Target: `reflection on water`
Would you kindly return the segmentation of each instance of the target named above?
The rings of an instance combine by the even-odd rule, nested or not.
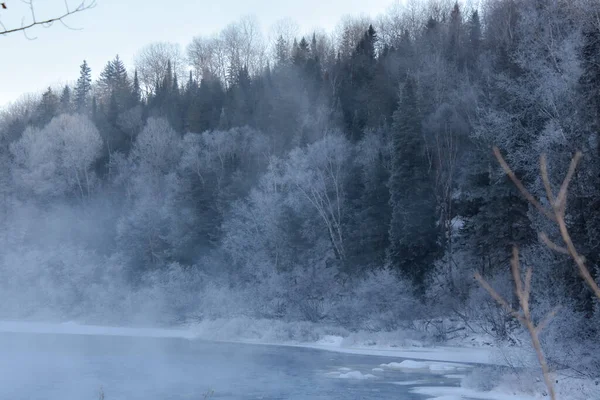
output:
[[[334,353],[310,349],[253,345],[217,343],[183,339],[100,336],[0,333],[0,399],[23,400],[97,400],[102,386],[106,400],[201,400],[209,390],[214,390],[213,399],[424,399],[409,392],[411,385],[458,385],[458,380],[422,373],[408,373],[376,369],[381,363],[390,362],[389,358]],[[355,379],[360,375],[374,375],[365,379]],[[345,380],[339,375],[350,373]]]

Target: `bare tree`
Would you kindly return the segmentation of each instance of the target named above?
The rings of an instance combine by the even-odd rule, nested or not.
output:
[[[70,16],[92,8],[96,6],[96,0],[84,0],[76,4],[74,7],[69,4],[68,0],[64,0],[64,7],[62,11],[57,11],[51,15],[47,15],[42,17],[38,16],[33,0],[21,0],[28,9],[25,16],[22,17],[20,25],[16,26],[7,25],[1,20],[1,15],[10,13],[13,9],[11,6],[3,2],[0,11],[0,35],[6,35],[18,32],[23,32],[26,36],[28,30],[36,26],[48,27],[52,26],[55,22],[59,22],[68,29],[75,29],[66,24],[65,20]],[[18,7],[13,8],[18,11]]]
[[[277,45],[284,46],[285,48],[286,55],[290,56],[292,48],[292,44],[299,34],[300,28],[297,22],[293,18],[287,17],[288,18],[279,19],[270,27],[268,36],[269,50],[269,59],[274,62],[277,58],[277,51],[278,53]]]
[[[339,43],[339,49],[338,49],[342,56],[346,58],[350,56],[369,27],[372,22],[371,18],[364,15],[356,17],[345,16],[336,27],[334,33],[334,39],[336,43]]]
[[[146,96],[153,92],[156,88],[157,84],[160,84],[164,78],[167,71],[169,62],[170,62],[173,73],[177,74],[179,78],[183,78],[185,64],[184,57],[178,44],[166,42],[156,42],[143,47],[136,56],[134,61],[138,74],[140,82]]]
[[[220,36],[215,35],[209,38],[200,36],[194,37],[192,41],[187,48],[187,60],[190,66],[192,66],[198,79],[204,78],[208,75],[219,78],[225,83],[227,70],[227,64],[224,43]]]
[[[265,46],[261,30],[256,18],[249,16],[245,16],[238,21],[229,25],[221,32],[220,37],[223,42],[226,56],[228,63],[229,72],[234,73],[246,66],[251,75],[259,73],[264,66],[265,58]]]

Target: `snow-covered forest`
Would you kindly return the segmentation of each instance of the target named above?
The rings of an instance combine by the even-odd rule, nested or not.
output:
[[[543,200],[546,192],[539,170],[539,156],[546,153],[552,185],[559,186],[577,149],[584,154],[570,187],[566,220],[573,240],[595,278],[600,270],[600,3],[595,0],[486,0],[477,7],[440,0],[396,5],[375,19],[347,17],[334,32],[299,33],[292,20],[281,22],[266,36],[254,18],[243,18],[211,36],[191,38],[186,49],[171,43],[150,43],[137,54],[134,65],[125,65],[117,54],[101,71],[91,71],[86,62],[73,66],[72,84],[48,89],[7,106],[0,115],[0,319],[65,319],[91,323],[124,324],[146,323],[175,324],[183,321],[241,317],[292,322],[306,321],[356,331],[425,330],[443,343],[456,331],[450,319],[509,344],[523,329],[473,278],[476,270],[507,299],[514,299],[510,263],[513,245],[519,246],[522,266],[533,267],[531,309],[537,321],[559,304],[561,308],[540,337],[551,365],[591,377],[599,372],[600,337],[600,307],[569,256],[553,250],[537,236],[541,231],[555,238],[558,230],[534,209],[505,174],[491,150],[497,146],[533,196]]]

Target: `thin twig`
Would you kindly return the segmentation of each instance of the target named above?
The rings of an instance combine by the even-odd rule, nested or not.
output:
[[[541,367],[544,380],[550,396],[550,400],[556,400],[556,394],[546,359],[544,355],[539,337],[540,333],[554,316],[558,309],[556,308],[546,316],[537,327],[531,317],[529,301],[531,290],[532,269],[528,267],[525,277],[525,282],[522,281],[518,249],[514,247],[511,261],[511,265],[515,286],[515,292],[518,298],[522,313],[513,309],[505,299],[476,271],[475,277],[483,287],[497,302],[514,316],[527,330],[531,338],[534,349],[539,363]]]
[[[0,35],[6,35],[8,34],[23,31],[26,35],[26,31],[31,28],[39,25],[46,27],[52,26],[53,22],[60,22],[69,29],[76,30],[76,28],[69,27],[64,21],[64,19],[72,15],[96,7],[96,0],[92,0],[88,3],[87,1],[82,1],[76,8],[72,9],[69,8],[67,3],[65,1],[66,7],[65,12],[60,15],[40,21],[38,21],[35,12],[35,8],[32,0],[24,1],[29,6],[31,17],[31,22],[26,24],[23,17],[20,27],[8,29],[4,24],[0,22],[0,26],[4,29],[0,33]],[[35,38],[31,38],[27,38],[33,40]]]
[[[542,178],[545,188],[547,196],[550,202],[550,204],[554,204],[554,197],[553,192],[549,178],[546,156],[543,153],[540,159],[540,166]]]
[[[512,170],[508,165],[502,156],[498,148],[494,146],[493,150],[496,157],[505,172],[517,187],[527,200],[539,210],[543,214],[550,219],[554,221],[554,215],[548,210],[541,205],[530,193],[516,176]]]
[[[586,266],[584,257],[579,254],[576,249],[572,241],[565,221],[563,216],[563,218],[559,219],[558,223],[561,235],[564,241],[571,256],[575,262],[578,267],[580,274],[592,290],[596,296],[600,299],[600,288],[594,279],[591,275],[588,268]]]
[[[542,321],[537,325],[536,329],[538,334],[540,334],[543,329],[548,325],[551,319],[555,317],[558,312],[561,308],[561,306],[556,306],[550,313],[546,315]]]
[[[564,214],[566,207],[566,199],[569,185],[575,172],[578,163],[582,156],[582,153],[578,151],[571,161],[567,174],[562,184],[559,192],[555,202],[553,204],[554,209],[555,207],[555,212],[558,211],[564,216]]]
[[[565,248],[556,244],[549,239],[549,237],[544,233],[546,232],[541,232],[539,235],[540,240],[548,247],[552,250],[562,254],[569,255],[569,251]]]

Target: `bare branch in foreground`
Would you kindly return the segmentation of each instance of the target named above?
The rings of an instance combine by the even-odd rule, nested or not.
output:
[[[541,174],[547,194],[550,207],[550,209],[546,208],[527,190],[508,165],[502,156],[498,148],[494,146],[494,153],[499,162],[507,174],[528,201],[539,210],[541,214],[545,216],[556,224],[559,229],[561,237],[564,243],[564,247],[553,243],[543,232],[540,236],[541,240],[551,249],[557,252],[570,255],[577,265],[580,274],[587,284],[592,290],[596,296],[600,299],[600,288],[591,275],[585,263],[584,257],[580,255],[572,241],[565,219],[568,189],[573,177],[578,164],[582,157],[582,152],[577,152],[571,161],[568,171],[560,187],[558,194],[555,197],[552,191],[547,166],[546,158],[543,154],[540,159],[540,166]]]
[[[68,2],[65,0],[65,7],[62,13],[52,17],[41,20],[38,20],[35,10],[34,1],[32,0],[21,0],[28,5],[30,17],[30,21],[26,21],[24,16],[22,19],[21,26],[12,28],[7,27],[0,19],[0,35],[6,35],[18,32],[23,32],[28,39],[34,39],[27,36],[27,30],[36,26],[41,26],[46,28],[52,26],[55,22],[59,22],[68,29],[77,30],[66,24],[65,19],[70,16],[90,9],[96,6],[96,0],[83,0],[74,8],[69,7]],[[9,6],[4,6],[3,9],[9,10]]]
[[[557,398],[547,362],[543,352],[539,338],[540,333],[556,313],[558,308],[555,309],[550,313],[536,326],[531,317],[530,306],[529,302],[531,291],[531,287],[532,269],[528,268],[525,275],[525,281],[522,280],[518,249],[514,247],[511,262],[511,268],[515,286],[515,292],[519,301],[520,310],[516,310],[476,271],[475,277],[484,289],[486,289],[491,296],[526,328],[531,338],[534,349],[539,363],[541,367],[545,383],[548,389],[551,400],[556,400]]]
[[[544,232],[539,233],[540,240],[549,248],[558,253],[569,255],[575,262],[582,278],[600,300],[600,289],[586,265],[584,257],[580,255],[572,241],[565,219],[568,189],[576,170],[577,165],[582,157],[582,152],[577,152],[571,161],[568,171],[557,194],[555,196],[549,177],[547,162],[545,155],[540,156],[540,168],[542,180],[550,208],[545,207],[528,191],[503,158],[498,148],[494,147],[494,154],[505,172],[522,194],[539,212],[557,225],[564,245],[555,244]],[[518,250],[515,246],[511,263],[511,268],[515,286],[515,292],[518,298],[521,311],[514,310],[506,300],[500,296],[477,271],[475,277],[494,299],[524,325],[527,329],[543,373],[545,384],[549,392],[550,400],[556,400],[556,393],[549,373],[549,369],[541,347],[539,336],[541,332],[558,311],[558,307],[551,312],[536,326],[531,318],[529,301],[531,292],[531,284],[532,272],[531,267],[527,269],[524,282],[522,281]]]

